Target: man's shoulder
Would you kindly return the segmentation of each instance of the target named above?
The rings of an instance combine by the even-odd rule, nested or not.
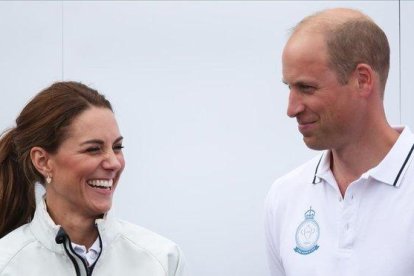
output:
[[[274,194],[280,194],[292,192],[293,193],[299,189],[303,189],[303,185],[311,184],[315,175],[316,169],[321,159],[322,154],[318,154],[318,155],[296,168],[284,175],[275,180],[269,192],[269,195]]]
[[[275,180],[274,185],[283,185],[283,183],[307,183],[312,182],[316,171],[316,167],[317,167],[321,159],[321,154],[319,154],[291,171]]]
[[[22,226],[11,232],[2,238],[0,240],[0,274],[13,259],[17,257],[25,251],[23,250],[32,244],[35,240],[34,236],[31,234],[30,229],[28,224]]]

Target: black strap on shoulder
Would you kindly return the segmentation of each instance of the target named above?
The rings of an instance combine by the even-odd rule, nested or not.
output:
[[[324,154],[322,154],[318,162],[315,170],[314,177],[312,183],[313,184],[317,184],[316,181],[317,176],[316,175],[318,171],[319,166],[321,162],[323,155]]]
[[[414,143],[410,150],[401,168],[400,169],[400,170],[393,184],[393,186],[396,186],[397,183],[407,163],[410,158],[411,155],[414,149]]]

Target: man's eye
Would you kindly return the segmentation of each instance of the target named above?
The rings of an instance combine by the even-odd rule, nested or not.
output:
[[[315,87],[307,85],[302,85],[304,84],[300,85],[297,87],[301,90],[300,91],[304,92],[309,93],[313,92],[315,89]]]

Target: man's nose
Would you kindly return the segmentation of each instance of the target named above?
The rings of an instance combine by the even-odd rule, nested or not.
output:
[[[287,115],[292,118],[296,117],[298,114],[304,111],[305,107],[301,98],[301,97],[295,90],[291,89],[289,95],[288,106],[287,111]]]

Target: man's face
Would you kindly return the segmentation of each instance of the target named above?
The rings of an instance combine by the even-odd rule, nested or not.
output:
[[[283,80],[289,87],[290,92],[287,113],[289,117],[296,117],[298,124],[298,129],[302,133],[304,141],[308,147],[316,150],[329,149],[336,149],[345,146],[345,144],[350,142],[349,135],[353,133],[352,128],[352,124],[357,116],[355,113],[355,93],[352,87],[353,83],[352,81],[345,85],[341,85],[337,79],[336,73],[328,67],[328,59],[326,46],[323,35],[319,33],[303,33],[298,32],[290,38],[283,52],[282,60],[283,70]]]

